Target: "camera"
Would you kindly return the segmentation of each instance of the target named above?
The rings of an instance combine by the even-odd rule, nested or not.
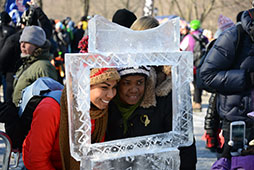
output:
[[[245,143],[245,130],[246,126],[244,121],[235,121],[230,123],[230,141],[233,145],[232,147],[231,154],[232,156],[236,156],[240,155],[240,153],[244,147]]]

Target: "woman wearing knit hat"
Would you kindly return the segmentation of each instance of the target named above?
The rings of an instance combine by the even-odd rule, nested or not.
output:
[[[109,105],[109,115],[108,126],[106,136],[106,140],[114,140],[124,138],[140,136],[153,134],[165,132],[172,130],[172,105],[169,103],[172,103],[171,89],[172,85],[170,85],[171,81],[170,77],[167,77],[165,82],[166,86],[160,85],[156,89],[156,82],[157,77],[156,72],[154,68],[146,67],[145,66],[134,68],[135,67],[122,68],[118,70],[121,77],[121,79],[118,85],[118,89],[116,97],[112,101]],[[157,78],[160,79],[161,77]]]
[[[220,14],[218,18],[218,28],[216,32],[215,33],[214,37],[217,38],[218,38],[221,33],[228,28],[229,28],[235,25],[233,21],[229,18]]]
[[[124,68],[118,70],[121,77],[118,87],[117,96],[110,102],[109,109],[109,116],[106,136],[106,140],[113,140],[132,137],[168,132],[172,130],[172,89],[171,66],[160,66],[158,67],[154,66],[152,67]],[[194,170],[196,165],[196,152],[195,141],[190,147],[180,147],[180,158],[181,162],[180,167],[181,170]],[[156,27],[160,24],[158,22],[154,17],[148,16],[144,16],[135,21],[131,27],[134,30],[144,30]],[[151,168],[144,165],[144,169],[149,169]]]
[[[68,125],[68,114],[67,105],[66,88],[64,88],[61,98],[61,105],[58,104],[53,98],[49,97],[44,98],[37,106],[33,114],[33,118],[30,130],[23,144],[23,158],[26,168],[31,169],[41,168],[42,169],[57,169],[79,170],[80,168],[79,162],[75,161],[70,155]],[[108,104],[116,94],[116,86],[120,77],[116,69],[112,68],[92,68],[90,74],[90,95],[91,107],[90,112],[92,128],[92,133],[91,137],[92,143],[104,141],[104,138],[106,130],[108,115]]]
[[[92,143],[100,142],[104,141],[104,137],[105,135],[108,118],[108,105],[111,100],[116,94],[116,87],[118,80],[119,82],[120,77],[116,69],[112,68],[93,68],[90,72],[90,99],[91,103],[90,114],[92,127],[91,134],[92,132],[91,139]],[[61,114],[59,130],[59,135],[60,151],[62,162],[63,169],[70,170],[80,170],[80,165],[70,154],[69,137],[68,122],[67,99],[66,93],[66,89],[64,89],[61,99]]]
[[[58,80],[58,76],[55,68],[50,62],[50,57],[49,52],[50,44],[46,37],[45,31],[41,27],[37,26],[26,26],[22,32],[20,39],[21,60],[23,61],[16,74],[13,85],[14,90],[13,91],[13,102],[17,107],[21,97],[23,89],[31,84],[40,77],[49,77],[53,79]]]

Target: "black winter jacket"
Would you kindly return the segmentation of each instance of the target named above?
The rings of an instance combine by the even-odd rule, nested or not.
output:
[[[157,77],[155,71],[151,70],[149,75],[151,75],[147,81],[146,89],[145,93],[144,98],[141,104],[133,113],[128,120],[127,124],[128,128],[126,134],[124,134],[124,130],[122,118],[121,113],[114,102],[109,103],[109,111],[108,126],[106,136],[106,140],[114,140],[124,138],[141,136],[154,134],[159,133],[167,132],[172,130],[172,93],[171,91],[172,87],[171,82],[171,78],[167,77],[164,84],[164,88],[159,88],[163,91],[160,95],[156,94],[155,86]]]
[[[201,67],[200,72],[200,78],[204,81],[205,85],[209,86],[214,89],[219,93],[217,99],[217,108],[218,112],[222,118],[229,122],[239,120],[244,120],[251,127],[253,120],[247,117],[247,113],[248,113],[254,110],[254,102],[251,98],[251,89],[248,72],[254,71],[254,43],[251,39],[250,34],[250,25],[252,21],[247,10],[242,15],[241,23],[244,31],[242,31],[241,36],[240,42],[237,51],[236,47],[238,36],[237,29],[236,25],[230,28],[221,34],[209,52],[204,62]]]
[[[19,66],[17,66],[17,62],[20,58],[21,51],[20,48],[19,40],[22,32],[22,30],[19,30],[19,31],[12,35],[7,38],[1,50],[0,51],[0,71],[4,73],[9,72],[15,72]]]
[[[9,25],[3,24],[1,25],[0,23],[0,50],[1,50],[3,45],[5,41],[8,37],[16,32],[15,28]]]
[[[131,116],[128,121],[128,127],[126,135],[124,132],[123,123],[121,115],[117,107],[114,103],[109,103],[109,113],[108,124],[105,141],[114,140],[124,138],[141,136],[155,134],[159,133],[168,132],[172,130],[172,88],[171,76],[167,76],[166,80],[161,82],[160,76],[154,72],[153,67],[150,72],[150,76],[147,80],[147,84],[145,93],[144,98],[141,104],[134,112]],[[179,147],[180,153],[180,170],[191,169],[195,169],[196,163],[197,161],[196,156],[196,152],[195,139],[191,146],[183,147]],[[170,67],[166,66],[163,67],[163,71],[166,75],[170,75]],[[146,118],[149,123],[145,123]]]
[[[128,125],[128,129],[126,134],[123,133],[124,129],[123,127],[123,123],[121,114],[116,105],[112,102],[109,106],[109,119],[108,123],[107,136],[106,140],[114,140],[124,138],[141,136],[167,132],[172,130],[172,93],[170,92],[167,96],[163,97],[156,97],[156,99],[158,103],[157,107],[152,106],[148,108],[146,108],[138,107],[131,116],[128,120],[127,127]]]

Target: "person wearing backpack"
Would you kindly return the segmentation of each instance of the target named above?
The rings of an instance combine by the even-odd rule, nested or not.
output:
[[[208,39],[203,35],[199,29],[200,29],[201,24],[199,20],[193,20],[190,22],[190,26],[191,30],[189,34],[184,37],[184,38],[180,44],[180,49],[183,51],[192,51],[193,53],[193,57],[194,75],[194,79],[193,84],[194,88],[193,105],[193,109],[197,111],[201,111],[202,109],[202,104],[201,106],[202,101],[202,97],[201,99],[202,93],[202,89],[198,88],[196,84],[196,73],[195,69],[199,64],[201,59],[205,52],[205,48],[207,43],[208,43]]]
[[[64,169],[79,169],[79,162],[73,162],[69,164],[69,159],[73,159],[70,155],[68,135],[68,125],[67,95],[66,88],[64,88],[61,94],[61,99],[60,104],[53,98],[50,95],[43,98],[36,107],[32,114],[32,118],[31,127],[23,143],[22,152],[24,163],[26,168],[31,170],[36,169],[46,170],[53,169],[57,170]],[[106,130],[108,115],[108,103],[116,94],[116,86],[120,77],[116,69],[112,68],[93,68],[90,72],[90,97],[91,105],[90,112],[92,127],[92,133],[91,138],[92,142],[100,142],[104,141]],[[75,106],[78,102],[73,98]]]
[[[44,31],[41,27],[37,26],[26,26],[22,32],[19,42],[20,42],[21,56],[22,61],[23,64],[21,65],[16,73],[13,85],[14,89],[13,94],[13,102],[18,108],[19,101],[21,98],[22,93],[21,93],[23,89],[31,84],[40,77],[50,77],[56,80],[59,79],[55,68],[50,62],[49,50],[50,44],[48,40],[46,39],[46,35]]]
[[[238,25],[233,26],[226,30],[220,35],[207,55],[200,69],[200,77],[205,85],[214,90],[217,94],[216,108],[222,120],[222,125],[223,135],[225,142],[223,148],[226,147],[229,140],[229,126],[231,122],[241,120],[246,122],[246,136],[247,140],[254,139],[254,134],[250,131],[254,131],[254,122],[246,114],[254,110],[253,105],[253,96],[252,96],[254,85],[254,49],[251,47],[254,46],[254,31],[253,20],[254,8],[243,12],[241,19],[241,26],[243,33],[239,34]],[[240,35],[241,37],[240,44],[238,41]]]

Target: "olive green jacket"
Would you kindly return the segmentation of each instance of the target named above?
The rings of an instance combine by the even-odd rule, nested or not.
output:
[[[17,107],[19,102],[22,97],[22,90],[33,83],[35,81],[39,78],[42,77],[49,77],[56,80],[58,79],[58,75],[56,70],[54,66],[50,63],[49,58],[49,53],[47,49],[37,48],[33,54],[33,55],[25,57],[22,58],[23,62],[22,67],[21,65],[16,73],[13,85],[14,85],[13,98],[13,102]]]

